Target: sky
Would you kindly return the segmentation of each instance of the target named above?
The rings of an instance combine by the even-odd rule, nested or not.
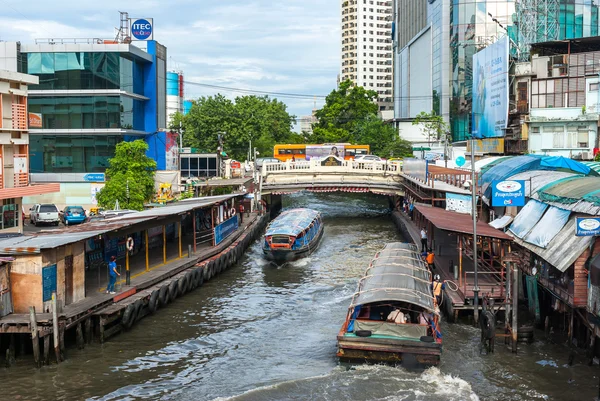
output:
[[[322,106],[325,96],[335,88],[340,65],[340,2],[317,0],[258,0],[254,1],[228,0],[148,0],[139,2],[75,0],[0,0],[0,40],[32,43],[39,38],[99,38],[114,39],[120,16],[119,11],[127,11],[132,18],[154,18],[154,39],[167,47],[168,69],[184,71],[186,99],[221,93],[232,98],[246,93],[203,87],[191,83],[198,83],[233,88],[308,95],[305,99],[272,95],[287,104],[289,112],[297,116],[310,115],[316,96],[317,107]]]

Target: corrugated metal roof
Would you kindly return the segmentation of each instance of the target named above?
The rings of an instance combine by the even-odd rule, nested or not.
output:
[[[415,207],[428,220],[438,228],[443,230],[468,234],[473,234],[473,223],[471,215],[458,213],[435,207],[417,204]],[[494,229],[483,221],[477,221],[477,235],[482,236],[501,239],[511,239],[513,238],[502,231]]]
[[[587,201],[592,203],[598,198],[594,196],[600,188],[600,177],[580,177],[576,176],[571,179],[567,178],[554,183],[551,183],[538,191],[538,195],[540,199],[565,204],[570,204],[578,202],[581,200]]]
[[[590,245],[594,237],[579,237],[575,235],[576,229],[576,216],[571,216],[568,222],[563,228],[550,242],[545,249],[526,242],[516,237],[515,236],[514,241],[538,255],[563,273]]]
[[[578,176],[578,174],[567,172],[542,170],[531,170],[508,177],[509,180],[525,180],[525,192],[526,196],[532,195],[545,186],[555,181],[565,178]]]

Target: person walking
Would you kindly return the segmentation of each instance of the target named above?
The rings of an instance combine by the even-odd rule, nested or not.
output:
[[[421,238],[421,244],[422,248],[421,251],[422,253],[427,251],[428,247],[428,243],[427,232],[424,227],[421,230],[420,234]]]
[[[108,294],[115,294],[115,285],[117,276],[120,276],[120,274],[117,270],[116,257],[115,255],[111,256],[110,261],[108,265],[109,269],[109,281],[106,292]]]

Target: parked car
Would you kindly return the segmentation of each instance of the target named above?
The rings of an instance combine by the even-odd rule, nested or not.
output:
[[[378,156],[374,155],[357,155],[356,157],[355,155],[354,161],[383,161],[383,159]]]
[[[86,214],[84,209],[80,206],[67,206],[60,214],[60,218],[64,225],[66,226],[74,224],[80,224],[86,222]]]
[[[58,226],[60,221],[59,212],[58,208],[53,204],[35,204],[30,210],[30,219],[31,223],[37,226],[42,223],[51,224]]]
[[[261,169],[264,163],[281,163],[281,161],[280,160],[273,157],[265,157],[263,158],[257,158],[255,162],[256,167],[259,171]]]

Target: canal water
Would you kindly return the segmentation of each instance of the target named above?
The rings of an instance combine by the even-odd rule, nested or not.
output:
[[[259,242],[253,244],[240,263],[193,292],[177,300],[155,315],[142,320],[128,332],[115,337],[103,345],[94,344],[81,351],[70,349],[65,363],[36,370],[27,357],[9,369],[0,369],[0,400],[222,400],[245,401],[274,400],[537,400],[593,400],[597,393],[599,367],[587,367],[584,357],[576,357],[573,366],[567,366],[569,351],[564,345],[550,345],[539,340],[531,345],[520,345],[518,355],[513,355],[499,340],[494,355],[479,355],[479,331],[465,324],[443,325],[444,351],[440,367],[417,372],[381,365],[341,365],[336,358],[336,338],[358,279],[375,253],[387,242],[402,240],[389,218],[386,199],[374,195],[321,194],[285,196],[284,207],[307,206],[322,211],[326,227],[324,239],[317,251],[308,258],[278,268],[263,261]]]

